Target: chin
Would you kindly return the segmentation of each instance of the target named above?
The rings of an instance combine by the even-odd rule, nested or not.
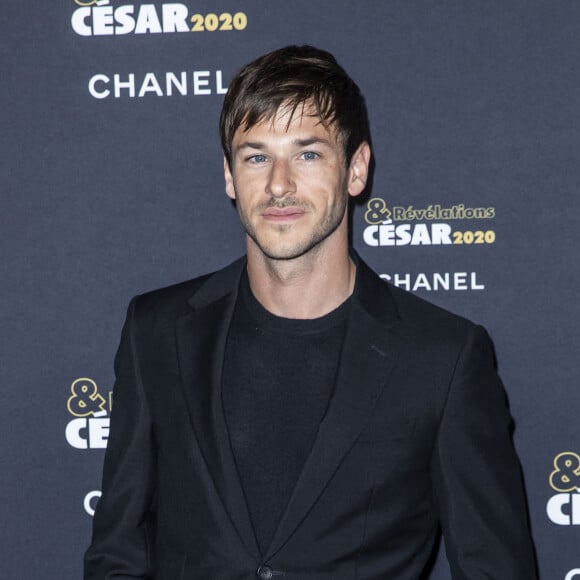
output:
[[[259,246],[261,253],[268,258],[272,260],[291,260],[300,257],[308,252],[310,248],[299,248],[291,247],[293,248],[281,247],[267,247]]]
[[[273,260],[291,260],[303,256],[316,248],[322,240],[310,240],[302,242],[288,243],[260,243],[260,241],[253,239],[260,252],[266,257]]]

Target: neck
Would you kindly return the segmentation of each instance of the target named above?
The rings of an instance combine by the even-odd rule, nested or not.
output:
[[[322,247],[317,248],[298,258],[287,260],[273,260],[264,256],[257,247],[248,246],[248,274],[251,288],[254,295],[264,308],[278,316],[297,319],[309,319],[321,317],[340,306],[353,292],[355,282],[356,266],[349,257],[347,243],[345,239],[343,251],[327,251]]]

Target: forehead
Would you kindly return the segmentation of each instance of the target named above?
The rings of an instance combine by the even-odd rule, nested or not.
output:
[[[252,136],[260,135],[262,139],[267,137],[274,139],[295,138],[299,136],[305,136],[316,137],[328,141],[332,144],[338,144],[339,139],[335,124],[323,123],[314,106],[308,103],[303,103],[295,107],[287,104],[281,105],[274,114],[247,128],[242,124],[235,132],[233,138],[233,145],[245,140]]]

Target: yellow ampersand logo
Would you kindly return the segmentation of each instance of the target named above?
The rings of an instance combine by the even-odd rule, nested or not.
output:
[[[557,455],[554,460],[554,470],[550,475],[549,482],[551,487],[558,492],[573,492],[580,488],[580,456],[572,452],[564,452]]]
[[[382,198],[371,198],[367,204],[367,210],[365,214],[365,221],[370,224],[378,224],[388,220],[391,218],[391,211],[387,208],[386,203]]]
[[[85,417],[105,410],[104,408],[106,401],[98,392],[97,384],[91,379],[87,378],[78,378],[71,385],[71,395],[67,402],[67,408],[72,415],[79,417]]]

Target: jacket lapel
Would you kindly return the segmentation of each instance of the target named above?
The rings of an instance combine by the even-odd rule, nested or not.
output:
[[[397,332],[398,318],[388,286],[357,257],[357,279],[335,387],[326,415],[321,423],[317,437],[289,501],[265,558],[271,558],[284,544],[304,518],[331,478],[346,454],[364,427],[380,394],[384,388],[397,356],[402,341]]]
[[[251,554],[259,558],[259,550],[232,450],[224,414],[221,395],[222,370],[227,334],[236,300],[240,276],[246,260],[239,260],[227,268],[210,277],[189,301],[192,309],[178,319],[176,330],[177,351],[184,394],[192,424],[206,464],[218,494],[243,543]]]

